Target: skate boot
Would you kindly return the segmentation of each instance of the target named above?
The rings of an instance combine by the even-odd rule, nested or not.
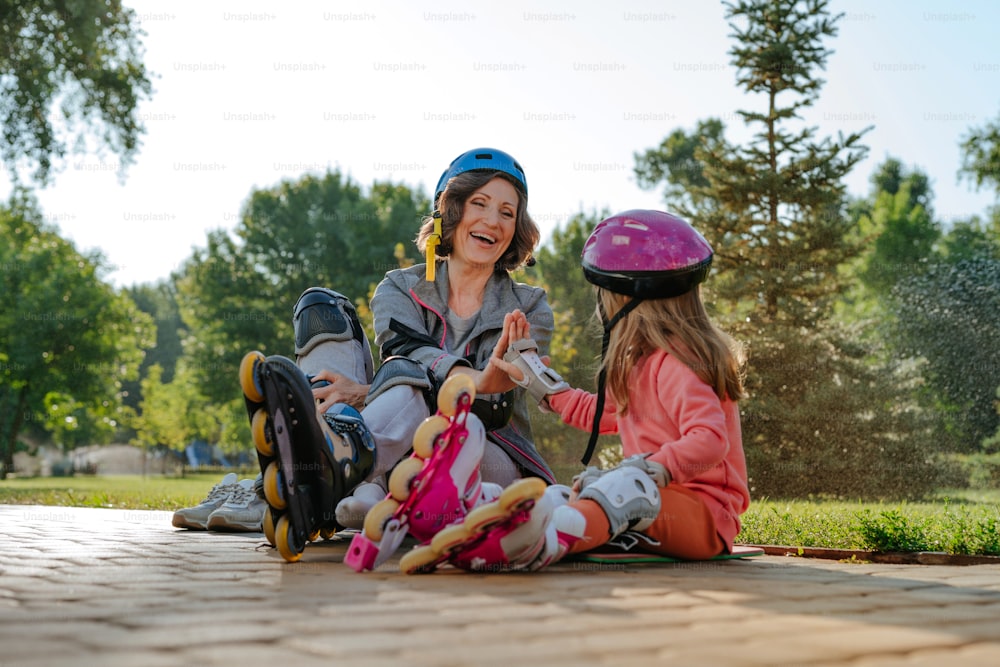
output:
[[[482,485],[479,468],[485,445],[485,431],[481,421],[470,412],[475,395],[474,381],[468,376],[459,374],[451,377],[443,384],[438,394],[438,412],[422,422],[414,434],[412,455],[398,463],[389,475],[387,496],[372,507],[365,517],[363,531],[355,536],[343,561],[359,572],[376,568],[393,555],[408,534],[421,543],[427,542],[444,527],[463,519],[469,511],[482,501]]]
[[[403,556],[399,563],[401,571],[408,574],[429,573],[446,563],[465,570],[497,572],[538,570],[562,558],[573,544],[584,535],[585,519],[578,511],[568,506],[569,488],[561,485],[546,486],[539,478],[525,478],[509,485],[496,501],[482,505],[470,512],[463,522],[447,527],[437,534],[428,545],[418,546]]]
[[[293,562],[300,558],[307,542],[330,537],[339,529],[334,512],[337,503],[369,474],[375,463],[374,443],[358,412],[349,406],[339,404],[319,415],[307,378],[291,360],[281,356],[266,357],[258,352],[250,352],[241,362],[240,379],[262,476],[263,494],[268,507],[263,518],[263,529],[268,540],[286,561]]]

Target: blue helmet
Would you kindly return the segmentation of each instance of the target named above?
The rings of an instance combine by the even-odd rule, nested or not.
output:
[[[500,150],[489,148],[478,148],[466,152],[455,158],[440,178],[435,189],[434,202],[435,207],[449,180],[459,174],[470,171],[487,170],[503,172],[513,177],[520,185],[527,196],[527,184],[523,169],[517,161],[510,155]]]

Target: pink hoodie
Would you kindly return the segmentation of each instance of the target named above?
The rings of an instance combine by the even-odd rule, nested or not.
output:
[[[630,401],[628,414],[619,420],[613,398],[608,393],[600,427],[600,434],[619,433],[625,457],[650,452],[650,460],[663,464],[672,475],[673,480],[700,495],[714,516],[718,532],[730,549],[740,529],[740,516],[749,506],[748,482],[737,402],[720,401],[713,389],[682,363],[664,351],[659,350],[640,359],[633,371],[629,383]],[[589,432],[592,424],[597,396],[579,388],[549,396],[549,404],[567,424]]]

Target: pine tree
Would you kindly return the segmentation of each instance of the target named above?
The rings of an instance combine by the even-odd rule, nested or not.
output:
[[[817,140],[815,127],[801,127],[799,111],[815,102],[822,82],[812,71],[823,67],[831,51],[821,46],[824,38],[836,35],[835,18],[829,16],[826,0],[755,0],[726,5],[737,44],[730,50],[739,85],[749,94],[766,98],[765,111],[737,111],[754,134],[748,146],[734,146],[722,140],[702,152],[706,184],[700,194],[715,204],[699,221],[717,247],[728,249],[717,259],[722,279],[715,285],[720,297],[746,303],[749,287],[756,297],[748,315],[755,321],[780,322],[789,326],[811,326],[824,316],[824,305],[841,289],[835,278],[836,267],[859,251],[845,240],[851,222],[843,213],[845,190],[843,179],[868,152],[859,142],[863,133],[853,133],[845,138]]]
[[[738,83],[751,98],[764,100],[764,109],[737,112],[753,135],[743,146],[732,143],[706,123],[686,142],[674,136],[672,156],[659,152],[660,163],[653,163],[654,151],[638,157],[637,175],[655,175],[654,164],[670,181],[687,186],[675,209],[691,218],[715,249],[715,265],[704,294],[727,329],[749,345],[750,359],[746,385],[750,396],[742,407],[744,440],[753,492],[777,497],[807,494],[917,496],[933,481],[923,448],[908,436],[919,429],[905,399],[899,370],[875,365],[871,350],[858,343],[858,336],[832,320],[835,300],[845,288],[845,277],[838,269],[863,249],[851,232],[856,223],[848,213],[844,178],[868,152],[861,140],[865,131],[818,139],[816,128],[804,125],[800,112],[815,102],[824,81],[816,75],[832,52],[823,42],[836,35],[839,16],[830,16],[827,0],[748,0],[725,4],[735,44],[730,51]],[[701,174],[694,176],[684,164],[684,147],[695,141],[694,159],[701,164]]]

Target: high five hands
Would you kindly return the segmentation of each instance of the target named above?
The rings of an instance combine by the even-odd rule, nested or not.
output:
[[[529,338],[530,325],[524,313],[519,310],[515,310],[505,315],[503,331],[493,350],[487,366],[481,372],[470,368],[456,366],[451,373],[461,372],[471,375],[475,381],[477,394],[492,394],[503,393],[511,390],[517,386],[514,380],[523,381],[523,374],[514,366],[503,360],[510,345],[514,341]]]

